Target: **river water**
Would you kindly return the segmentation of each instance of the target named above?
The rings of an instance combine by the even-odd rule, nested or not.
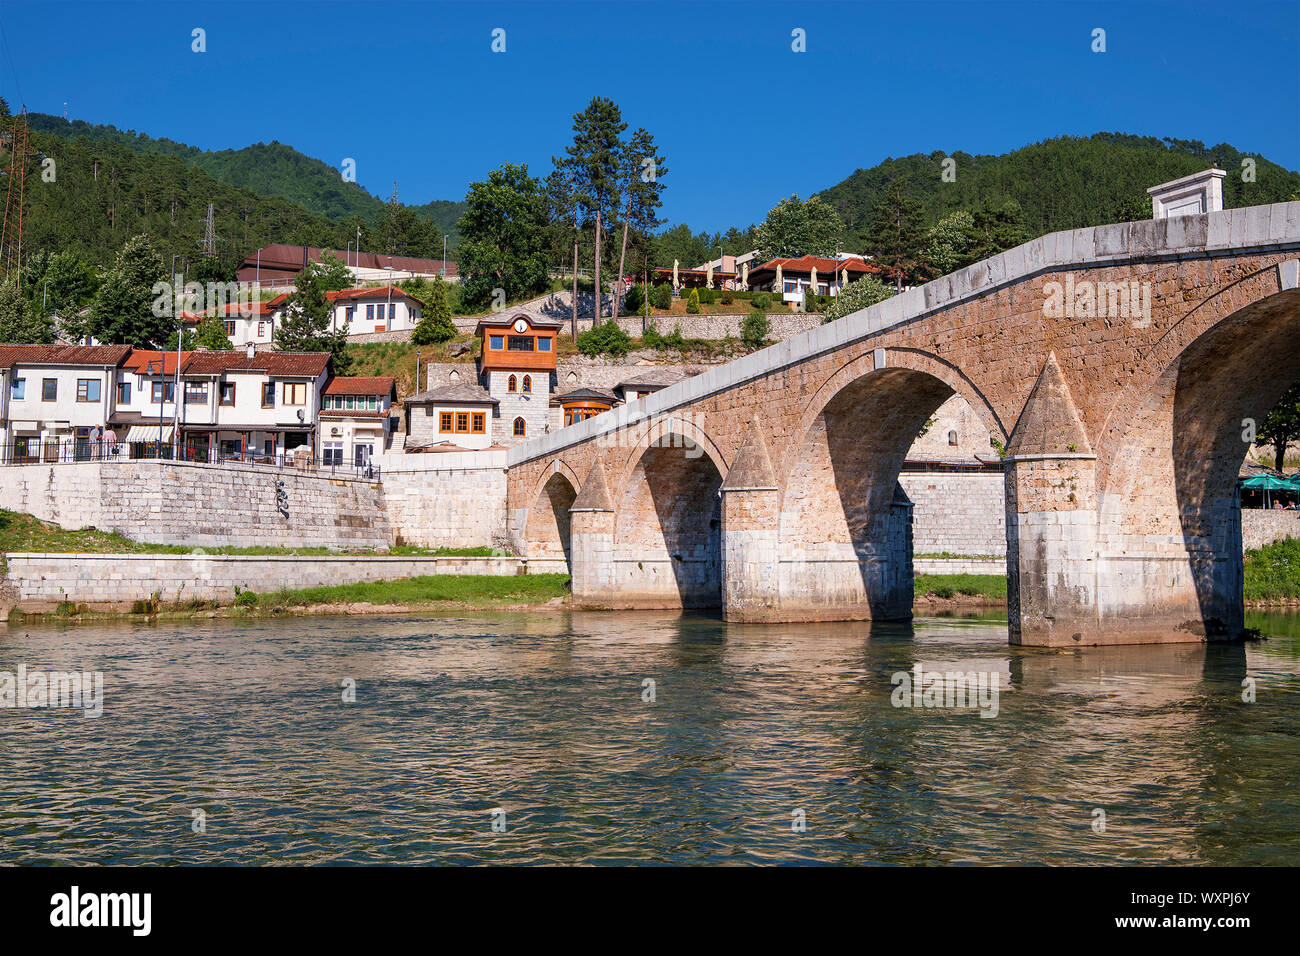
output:
[[[1005,618],[919,619],[912,625],[854,624],[731,626],[701,615],[558,612],[427,618],[291,618],[249,622],[19,627],[0,632],[0,669],[103,671],[103,715],[94,719],[72,709],[0,709],[0,863],[888,863],[1149,863],[1294,864],[1300,857],[1300,616],[1251,614],[1269,640],[1238,647],[1186,645],[1040,650],[1008,647]],[[922,669],[998,675],[996,717],[970,707],[894,706],[894,674]],[[355,682],[355,702],[344,702],[345,682]]]

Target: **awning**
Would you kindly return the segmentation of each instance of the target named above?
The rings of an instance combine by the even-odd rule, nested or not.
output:
[[[127,442],[153,442],[159,440],[160,431],[158,425],[133,425],[128,430],[123,440]],[[167,443],[171,441],[174,426],[166,425],[161,430],[162,442]]]
[[[34,421],[15,421],[10,424],[14,431],[39,431],[39,424]]]

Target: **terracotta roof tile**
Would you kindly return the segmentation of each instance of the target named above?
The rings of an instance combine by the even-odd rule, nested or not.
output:
[[[329,367],[330,355],[326,352],[301,352],[257,351],[250,358],[244,350],[225,351],[200,351],[192,353],[189,359],[182,367],[182,375],[215,375],[227,372],[261,372],[280,377],[318,377]]]
[[[362,377],[358,376],[341,376],[332,378],[323,391],[324,395],[361,395],[365,396],[374,395],[389,395],[395,387],[395,378],[391,376]]]
[[[71,365],[78,366],[120,366],[132,350],[131,346],[121,345],[80,346],[76,345],[14,345],[0,345],[0,368],[7,368],[15,364]]]

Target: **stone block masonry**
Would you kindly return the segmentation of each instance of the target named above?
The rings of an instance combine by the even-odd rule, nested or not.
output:
[[[383,581],[438,574],[499,575],[567,572],[563,559],[524,560],[510,557],[422,557],[151,555],[9,553],[6,557],[8,572],[0,581],[0,597],[29,611],[66,601],[89,604],[116,604],[150,599],[156,592],[164,603],[197,600],[233,601],[236,587],[261,593],[289,589]]]
[[[380,483],[294,470],[176,462],[128,461],[21,465],[0,467],[0,506],[73,530],[89,527],[121,534],[136,541],[204,547],[320,547],[332,549],[385,549],[393,542],[383,489]],[[277,506],[277,482],[282,482],[287,499],[286,515]]]
[[[957,555],[1004,558],[1006,549],[1004,475],[999,472],[902,472],[897,480],[913,506],[913,548],[917,555],[947,553]]]
[[[445,470],[386,471],[383,476],[383,492],[393,531],[393,543],[422,547],[456,548],[486,546],[508,547],[506,528],[506,475],[502,453],[447,455],[416,455],[422,466],[446,458],[457,458],[457,463],[448,462]],[[476,458],[486,462],[479,467],[472,463]]]

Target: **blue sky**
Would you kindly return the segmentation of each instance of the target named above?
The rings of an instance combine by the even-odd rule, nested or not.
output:
[[[27,2],[0,7],[9,54],[0,60],[0,95],[35,110],[102,122],[216,150],[276,139],[335,165],[352,156],[360,183],[386,197],[396,179],[404,202],[462,198],[468,185],[505,161],[522,162],[543,177],[570,138],[571,116],[597,94],[614,97],[629,124],[652,131],[668,160],[664,212],[669,221],[712,230],[755,222],[783,195],[809,194],[887,157],[934,150],[997,153],[1053,136],[1111,130],[1225,143],[1300,169],[1300,2],[1262,3],[726,2],[400,2],[356,0],[196,3],[108,2]],[[190,51],[194,27],[206,29],[207,53]],[[491,31],[506,30],[506,53],[491,52]],[[791,30],[806,30],[807,52],[792,52]],[[1093,29],[1106,30],[1106,53],[1091,52]]]

